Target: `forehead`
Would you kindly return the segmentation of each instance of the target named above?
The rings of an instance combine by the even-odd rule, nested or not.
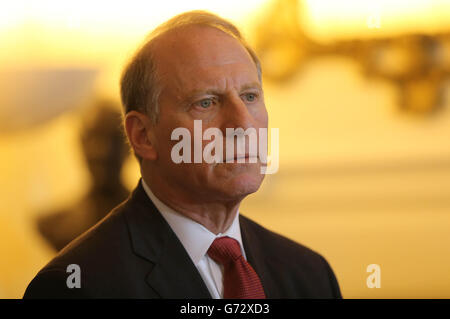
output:
[[[171,30],[158,37],[155,41],[153,48],[153,56],[156,63],[158,74],[165,85],[169,85],[178,82],[179,85],[188,86],[196,84],[203,81],[207,82],[220,80],[227,76],[235,78],[241,78],[250,77],[250,80],[257,80],[257,71],[256,66],[250,55],[241,42],[230,35],[213,27],[205,26],[192,25]]]

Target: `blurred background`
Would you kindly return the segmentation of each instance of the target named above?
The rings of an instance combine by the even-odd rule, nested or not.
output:
[[[164,1],[156,3],[149,1],[20,1],[4,1],[0,5],[0,298],[21,298],[30,280],[65,244],[101,218],[136,186],[139,178],[138,165],[129,153],[120,126],[119,76],[124,64],[149,31],[175,14],[194,9],[209,10],[236,23],[261,58],[266,102],[271,127],[280,129],[280,168],[277,174],[267,176],[259,192],[245,200],[240,211],[268,228],[310,247],[325,256],[334,269],[345,298],[450,298],[450,1],[446,0],[330,0]],[[369,264],[379,264],[381,271],[381,288],[368,288],[366,282]]]

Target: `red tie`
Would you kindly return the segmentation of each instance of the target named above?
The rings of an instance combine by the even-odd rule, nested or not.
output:
[[[208,255],[214,260],[224,266],[224,299],[265,299],[265,294],[260,280],[257,274],[251,266],[245,259],[242,254],[239,243],[235,239],[228,237],[221,237],[214,240],[208,251]]]

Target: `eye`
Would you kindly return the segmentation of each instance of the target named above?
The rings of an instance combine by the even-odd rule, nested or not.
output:
[[[247,102],[254,102],[257,98],[257,94],[255,93],[248,93],[244,94],[244,97]]]
[[[208,108],[213,105],[214,101],[212,98],[206,98],[208,99],[203,99],[195,103],[195,105],[197,105],[201,107],[202,108],[206,108],[204,109]]]
[[[206,108],[210,106],[212,102],[210,101],[212,100],[207,99],[209,100],[203,100],[200,102],[200,106],[204,108]]]

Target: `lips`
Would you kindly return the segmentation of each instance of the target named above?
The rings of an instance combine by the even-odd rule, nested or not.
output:
[[[249,159],[249,154],[244,154],[246,155],[235,155],[234,158],[235,160],[243,158],[247,159],[248,157]]]
[[[231,163],[236,162],[239,160],[244,160],[244,162],[248,162],[251,160],[249,159],[254,159],[254,158],[258,159],[258,156],[251,156],[248,154],[244,154],[246,155],[236,155],[232,158],[226,158],[225,162],[227,163]]]

